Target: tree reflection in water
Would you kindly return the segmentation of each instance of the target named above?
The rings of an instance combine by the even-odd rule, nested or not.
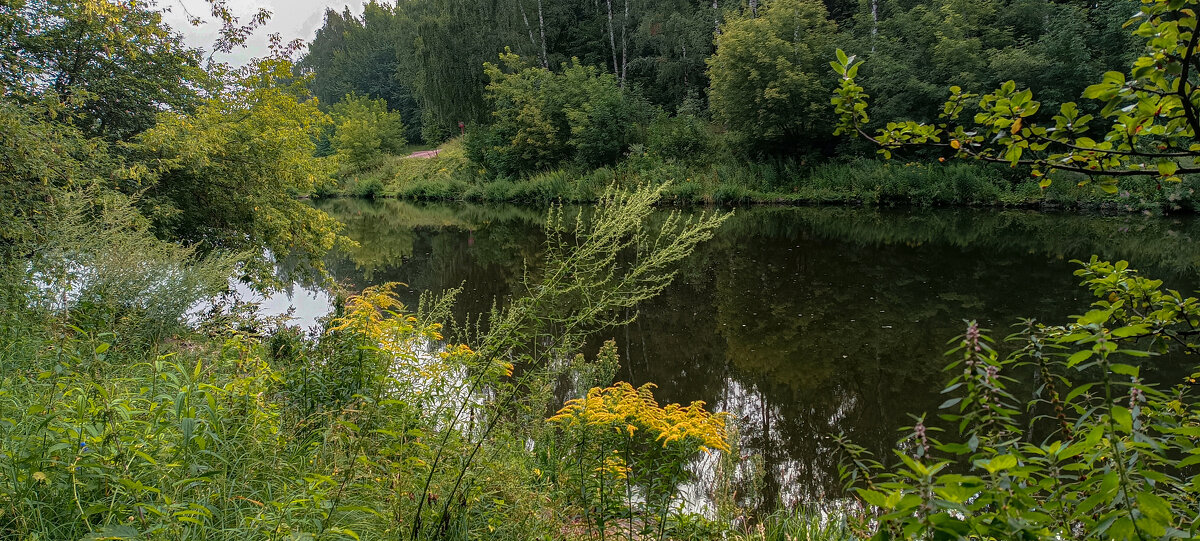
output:
[[[1001,337],[1019,317],[1056,321],[1085,309],[1090,300],[1076,284],[1070,260],[1091,256],[1129,259],[1147,275],[1163,278],[1169,286],[1190,292],[1200,270],[1200,220],[1135,216],[1064,215],[991,210],[901,211],[846,208],[740,208],[711,241],[691,256],[665,294],[642,307],[635,323],[596,337],[585,354],[592,355],[605,338],[616,338],[624,362],[618,376],[634,384],[655,381],[662,402],[703,400],[738,419],[742,453],[760,460],[765,472],[755,507],[828,500],[841,495],[833,436],[842,433],[881,457],[888,457],[911,413],[936,410],[944,378],[942,355],[947,340],[961,333],[963,319],[975,319]],[[482,312],[517,291],[523,272],[535,272],[542,249],[542,210],[510,206],[415,204],[396,201],[332,200],[319,205],[346,223],[348,235],[361,244],[354,252],[332,256],[329,265],[337,278],[355,288],[394,280],[410,285],[409,302],[421,291],[465,286],[457,315]],[[1183,366],[1157,366],[1160,378],[1173,377]]]

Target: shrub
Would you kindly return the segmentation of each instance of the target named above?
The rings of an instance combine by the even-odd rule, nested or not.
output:
[[[619,87],[615,77],[592,66],[584,66],[575,61],[563,65],[559,73],[525,64],[517,55],[507,52],[500,56],[501,64],[485,64],[485,71],[490,80],[486,90],[493,109],[493,123],[472,136],[467,144],[472,161],[495,174],[511,176],[547,169],[572,160],[589,167],[615,162],[624,152],[631,138],[631,129],[644,107]]]
[[[808,144],[823,143],[828,137],[830,116],[827,104],[832,82],[825,60],[831,50],[836,27],[828,18],[824,4],[811,0],[772,0],[764,2],[757,17],[748,13],[729,17],[716,37],[716,51],[707,61],[710,81],[709,94],[711,110],[714,118],[747,139],[753,149],[792,152]]]
[[[393,154],[401,152],[406,143],[404,134],[405,128],[398,113],[389,111],[385,101],[381,99],[374,100],[355,94],[348,94],[343,100],[332,107],[331,115],[335,125],[331,144],[336,153],[352,166],[361,167],[375,163],[385,153]]]
[[[183,329],[187,313],[203,300],[225,290],[235,267],[235,256],[215,252],[201,258],[195,249],[158,239],[153,234],[146,219],[139,214],[132,199],[115,193],[92,190],[60,193],[63,210],[56,221],[43,231],[44,240],[38,253],[23,270],[24,279],[42,286],[29,292],[29,302],[35,308],[69,316],[72,324],[87,332],[119,337],[123,347],[143,347]]]
[[[684,115],[672,117],[660,115],[647,127],[646,150],[653,156],[659,156],[663,158],[684,161],[705,161],[711,158],[709,154],[712,146],[712,137],[703,121],[693,115]]]

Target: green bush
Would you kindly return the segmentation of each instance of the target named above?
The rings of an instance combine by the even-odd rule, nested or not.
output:
[[[501,64],[484,64],[489,81],[486,94],[493,108],[493,123],[489,126],[475,129],[467,142],[468,154],[472,162],[496,175],[517,176],[552,168],[570,161],[589,167],[615,163],[625,151],[633,136],[633,127],[645,113],[646,107],[619,87],[615,77],[592,66],[584,66],[575,61],[563,65],[559,73],[525,64],[518,55],[508,52],[501,55]]]
[[[348,94],[344,99],[333,106],[331,112],[335,125],[331,141],[331,145],[336,154],[353,167],[362,167],[375,163],[385,154],[395,154],[401,152],[406,144],[405,129],[399,114],[388,110],[386,102],[381,99],[374,100],[355,94]]]
[[[831,132],[828,99],[833,83],[827,61],[832,51],[837,28],[829,18],[824,4],[814,0],[771,0],[763,2],[758,14],[745,13],[731,15],[716,36],[716,52],[706,60],[710,79],[709,98],[713,117],[742,137],[752,151],[792,153],[811,145],[826,143]]]
[[[709,132],[705,123],[694,115],[671,116],[661,115],[648,125],[645,147],[648,154],[670,160],[689,161],[706,161],[711,159],[710,153],[713,147],[712,136]]]
[[[382,180],[377,176],[371,176],[356,180],[352,185],[352,189],[355,196],[371,199],[373,199],[382,194],[384,188]]]
[[[123,347],[143,347],[184,329],[187,314],[202,301],[227,289],[229,279],[234,274],[236,255],[212,253],[200,258],[196,249],[158,239],[135,207],[134,200],[116,193],[91,190],[59,193],[60,203],[64,210],[50,226],[43,230],[44,240],[37,254],[21,272],[25,281],[40,283],[41,287],[30,291],[27,299],[35,308],[69,314],[72,325],[91,333],[118,337]]]

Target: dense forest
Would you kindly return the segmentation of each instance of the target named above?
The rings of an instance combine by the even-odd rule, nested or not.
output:
[[[1029,121],[1049,122],[1062,104],[1075,103],[1080,116],[1098,113],[1102,104],[1080,98],[1105,73],[1126,68],[1139,55],[1142,42],[1125,27],[1137,2],[1107,1],[1086,5],[1045,1],[824,3],[794,0],[732,4],[719,2],[482,2],[420,0],[393,4],[368,2],[361,12],[327,10],[324,24],[296,63],[295,72],[335,121],[318,142],[321,154],[342,156],[334,181],[316,185],[315,194],[535,202],[558,200],[590,202],[612,181],[659,184],[670,179],[669,202],[769,202],[1098,207],[1125,210],[1193,210],[1195,187],[1190,178],[1179,184],[1128,180],[1118,198],[1090,188],[1077,190],[1078,175],[1051,187],[1038,177],[1039,164],[1028,160],[1017,167],[941,164],[956,153],[928,146],[884,145],[907,169],[900,172],[877,160],[878,146],[839,128],[838,110],[829,101],[844,75],[829,67],[837,49],[854,53],[859,66],[853,81],[872,97],[870,119],[856,127],[865,133],[901,122],[936,123],[952,87],[965,96],[983,94],[1008,82],[1035,95],[1042,106]],[[348,116],[345,104],[372,104],[395,126],[391,131],[369,128],[384,117]],[[409,151],[440,147],[433,164],[402,159]]]
[[[836,46],[868,59],[860,80],[875,95],[878,118],[926,120],[936,115],[949,87],[956,84],[974,92],[989,90],[1010,79],[1051,105],[1078,100],[1084,88],[1106,71],[1123,69],[1137,54],[1135,39],[1122,25],[1138,8],[1138,2],[1111,0],[1085,4],[1036,0],[819,2],[806,0],[762,2],[532,1],[414,0],[389,4],[369,1],[361,14],[328,10],[325,22],[297,64],[298,73],[313,75],[308,87],[323,104],[335,104],[351,93],[382,99],[405,119],[408,140],[436,143],[458,133],[457,123],[492,124],[487,85],[496,79],[483,68],[507,50],[522,57],[524,64],[558,73],[574,63],[596,67],[646,106],[636,113],[644,123],[652,120],[655,109],[669,115],[712,119],[742,137],[749,152],[797,153],[816,147],[826,154],[835,153],[829,97],[837,80],[828,65]]]
[[[1063,207],[1173,214],[1193,210],[1200,154],[1200,27],[1195,0],[1105,0],[1084,4],[1035,0],[652,2],[644,0],[416,0],[329,12],[311,44],[272,34],[265,54],[240,67],[214,60],[260,32],[271,13],[237,17],[225,0],[207,0],[188,23],[218,28],[211,47],[193,48],[162,17],[180,5],[138,0],[0,0],[0,539],[252,539],[1168,539],[1200,539],[1200,412],[1196,372],[1180,381],[1155,381],[1149,363],[1200,355],[1200,300],[1140,274],[1125,261],[1077,260],[1075,275],[1088,294],[1065,323],[1022,320],[1001,344],[973,319],[949,343],[942,388],[923,364],[916,383],[892,377],[879,354],[863,366],[881,384],[922,384],[944,399],[938,415],[914,413],[895,446],[871,449],[844,433],[807,434],[840,488],[788,507],[762,492],[789,490],[755,454],[753,427],[700,401],[660,404],[655,384],[619,381],[623,357],[612,337],[677,280],[692,280],[734,309],[691,315],[743,330],[676,338],[680,348],[730,348],[733,364],[775,371],[829,395],[812,423],[852,412],[859,393],[834,392],[807,372],[833,372],[847,355],[802,366],[761,355],[749,344],[758,333],[792,351],[825,335],[847,338],[836,321],[857,315],[887,329],[876,309],[850,306],[898,263],[885,255],[933,234],[905,212],[861,221],[822,213],[801,233],[793,213],[781,230],[818,237],[844,230],[890,248],[856,255],[873,269],[813,289],[817,311],[784,296],[764,304],[740,293],[734,273],[787,275],[790,268],[737,257],[732,271],[707,277],[686,259],[755,244],[732,210],[711,204],[682,211],[671,204],[748,202]],[[335,280],[330,264],[366,269],[412,255],[412,244],[373,254],[314,200],[343,195],[543,203],[511,212],[538,225],[519,250],[490,245],[509,294],[474,299],[467,283],[409,293],[397,282],[358,287]],[[995,214],[1023,242],[974,241],[970,268],[994,265],[991,246],[1060,247],[1129,231],[1103,219],[1088,227]],[[277,292],[297,284],[329,292],[330,311],[305,330],[237,292]],[[1176,225],[1163,222],[1124,239],[1134,252],[1193,270],[1200,264]],[[409,214],[344,199],[351,219],[447,224],[452,216]],[[850,337],[863,352],[908,348],[877,333]],[[975,285],[981,275],[966,271],[931,288]],[[753,321],[769,308],[790,317],[788,327]],[[918,303],[926,296],[899,284],[888,296]],[[683,330],[678,313],[647,324]]]

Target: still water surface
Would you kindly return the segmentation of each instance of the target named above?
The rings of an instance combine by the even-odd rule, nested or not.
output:
[[[1146,274],[1166,280],[1167,287],[1193,293],[1200,285],[1200,222],[1194,218],[1079,215],[983,210],[896,210],[762,207],[737,210],[716,236],[685,261],[674,284],[659,297],[641,307],[636,323],[596,338],[585,353],[591,356],[604,338],[616,338],[623,360],[618,376],[635,384],[655,382],[660,402],[703,400],[738,417],[743,455],[762,457],[765,469],[764,505],[820,499],[840,493],[836,458],[829,435],[842,433],[881,456],[887,456],[913,412],[935,411],[941,401],[945,343],[963,331],[967,319],[977,320],[999,339],[1023,316],[1056,323],[1084,311],[1091,301],[1072,273],[1078,267],[1070,261],[1091,256],[1128,259]],[[407,284],[410,303],[422,291],[465,286],[457,308],[460,314],[481,312],[516,290],[525,265],[537,266],[542,247],[542,210],[511,206],[416,204],[395,201],[331,200],[318,205],[346,224],[346,231],[361,247],[330,259],[332,274],[354,289],[393,280]],[[319,294],[303,293],[291,298],[303,323],[328,311],[328,300]],[[1151,378],[1172,382],[1187,368],[1177,363],[1150,368]],[[288,299],[271,300],[281,307]]]

